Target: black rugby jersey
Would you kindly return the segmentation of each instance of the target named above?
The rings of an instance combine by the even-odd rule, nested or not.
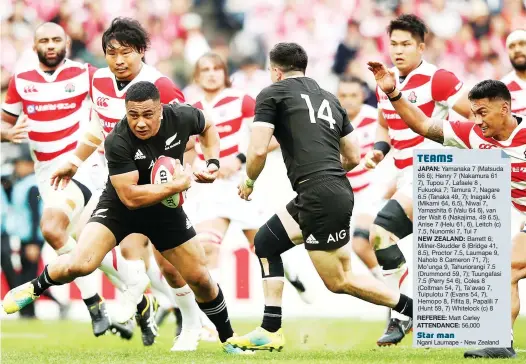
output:
[[[254,123],[265,123],[274,128],[274,135],[279,143],[281,148],[289,179],[294,189],[300,181],[316,175],[329,175],[342,176],[346,174],[340,159],[340,139],[353,130],[346,112],[334,95],[322,89],[313,79],[306,77],[292,77],[275,83],[263,89],[257,97]]]

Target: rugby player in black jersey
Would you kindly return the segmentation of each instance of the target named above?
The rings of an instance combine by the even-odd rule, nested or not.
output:
[[[158,88],[151,82],[141,81],[130,87],[126,95],[126,115],[115,127],[105,140],[105,149],[109,171],[109,179],[96,208],[81,234],[76,247],[71,253],[60,256],[46,267],[40,276],[10,292],[10,297],[16,300],[20,307],[36,300],[35,287],[41,292],[52,286],[68,283],[80,276],[85,276],[97,268],[106,254],[127,236],[133,233],[141,233],[148,237],[155,247],[179,272],[194,292],[199,306],[215,325],[226,353],[244,353],[225,341],[233,335],[224,298],[220,288],[211,278],[207,269],[203,250],[196,238],[196,233],[182,207],[169,208],[159,202],[189,188],[193,176],[198,182],[211,183],[217,177],[219,166],[219,135],[214,125],[206,121],[201,111],[186,104],[161,105]],[[207,169],[193,174],[189,165],[183,170],[180,164],[190,135],[198,135],[207,163]],[[163,155],[177,159],[177,166],[172,181],[162,184],[151,184],[150,172],[156,160]]]
[[[359,148],[351,133],[353,129],[346,113],[335,96],[324,90],[312,79],[305,76],[308,58],[303,48],[295,43],[279,43],[270,51],[270,67],[273,84],[261,91],[256,100],[256,107],[246,164],[247,178],[239,186],[239,197],[249,200],[257,178],[264,167],[269,143],[273,134],[280,144],[291,185],[298,195],[281,211],[272,217],[259,230],[255,238],[255,248],[261,264],[265,299],[265,308],[262,325],[247,335],[232,338],[227,341],[241,349],[281,350],[285,343],[281,328],[281,311],[284,271],[280,255],[297,244],[304,243],[314,265],[327,288],[332,292],[349,294],[373,303],[389,307],[412,317],[412,299],[389,288],[382,282],[368,275],[359,276],[352,274],[350,264],[349,227],[354,201],[352,189],[345,173],[359,163]]]

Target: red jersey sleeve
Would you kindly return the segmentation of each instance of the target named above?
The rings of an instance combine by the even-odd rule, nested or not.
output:
[[[443,120],[444,146],[450,146],[455,147],[463,149],[472,149],[470,142],[470,135],[476,123],[469,121],[453,121]]]
[[[247,95],[246,94],[243,98],[242,105],[242,114],[243,118],[249,118],[254,117],[255,113],[255,101],[251,96]]]
[[[443,69],[439,69],[434,73],[431,83],[431,89],[432,99],[438,102],[442,102],[446,101],[451,107],[457,99],[453,96],[461,95],[460,91],[464,83],[458,79],[452,72],[447,71]],[[450,100],[454,97],[454,101]]]
[[[23,100],[19,94],[16,87],[16,77],[14,76],[9,80],[8,88],[5,99],[2,105],[2,110],[14,116],[17,116],[21,114],[23,107]]]
[[[180,89],[167,77],[161,77],[154,83],[159,90],[160,94],[160,100],[162,104],[168,104],[177,102],[181,103],[185,102],[184,96]]]

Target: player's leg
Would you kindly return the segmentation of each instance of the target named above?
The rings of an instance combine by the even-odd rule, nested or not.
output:
[[[281,255],[296,245],[303,242],[302,232],[297,222],[298,212],[295,199],[290,202],[285,209],[280,210],[277,214],[271,217],[258,231],[254,239],[255,251],[261,266],[265,304],[262,325],[246,335],[235,337],[229,340],[234,346],[244,349],[271,350],[281,350],[285,344],[285,339],[281,329],[282,321],[282,297],[285,273]]]
[[[196,297],[193,291],[173,264],[164,257],[157,249],[153,248],[155,259],[161,271],[172,291],[171,296],[173,299],[176,307],[180,309],[182,325],[181,332],[176,337],[171,351],[192,351],[196,350],[199,342],[202,325],[200,316],[201,312],[199,307],[196,301]]]
[[[198,240],[194,229],[182,209],[174,209],[172,212],[155,221],[143,226],[144,231],[150,238],[154,246],[171,265],[175,267],[182,277],[188,284],[195,295],[200,308],[215,325],[225,351],[232,353],[241,353],[225,341],[233,335],[231,324],[223,294],[218,284],[213,281],[206,266],[206,259],[203,248]]]
[[[123,300],[120,302],[120,306],[113,318],[116,323],[122,323],[127,321],[134,316],[137,310],[137,306],[142,300],[144,291],[149,283],[148,278],[146,275],[143,262],[131,261],[125,260],[119,248],[116,247],[103,258],[100,268],[109,278],[113,285],[121,291]],[[95,192],[82,212],[74,227],[74,235],[79,236],[95,210],[100,198],[102,192],[100,189]],[[131,337],[132,333],[127,330],[127,332],[120,332],[122,325],[116,325],[116,328],[120,333],[122,337]],[[133,234],[123,240],[126,241],[130,239],[141,239],[141,234]]]
[[[296,290],[298,294],[303,301],[308,304],[312,303],[313,299],[311,296],[312,290],[307,290],[307,286],[301,278],[299,273],[294,265],[287,261],[286,257],[282,257],[282,262],[283,264],[285,277],[289,282]],[[246,230],[242,230],[249,243],[249,244],[255,253],[255,239],[258,229],[250,229]]]
[[[230,224],[230,220],[222,217],[217,217],[205,220],[196,224],[196,230],[199,241],[203,247],[207,261],[207,267],[214,281],[219,282],[220,273],[219,269],[220,246]]]
[[[97,222],[90,222],[85,228],[73,250],[66,254],[59,255],[56,260],[46,266],[41,274],[37,278],[18,287],[8,292],[3,302],[4,310],[8,313],[16,312],[39,297],[43,292],[52,286],[61,285],[71,282],[77,278],[85,276],[93,272],[100,264],[103,258],[116,244],[115,236],[109,228]],[[103,319],[109,322],[105,307],[97,302],[91,304],[96,307],[89,311],[95,312],[97,319]],[[107,328],[103,330],[98,330],[94,325],[94,332],[96,336],[103,334]]]
[[[518,287],[519,281],[526,278],[526,231],[524,230],[514,236],[512,241],[511,264],[511,319],[512,323],[511,342],[511,346],[503,348],[486,348],[468,351],[464,353],[464,358],[515,358],[517,355],[513,347],[513,326],[520,312],[520,299]]]
[[[378,213],[375,219],[371,232],[370,240],[375,250],[376,256],[379,264],[382,268],[385,283],[393,289],[400,289],[401,293],[405,293],[409,282],[405,279],[408,274],[408,267],[404,256],[398,245],[403,239],[408,239],[412,233],[412,199],[409,194],[404,191],[413,187],[409,187],[396,192],[393,196]],[[412,328],[412,320],[395,312],[391,312],[391,318],[384,333],[377,341],[378,346],[386,346],[396,344],[402,340],[407,332]]]
[[[370,231],[375,217],[365,213],[359,213],[353,221],[354,228],[353,226],[352,247],[354,252],[377,279],[383,279],[381,267],[379,265],[373,248],[370,243]]]
[[[39,190],[42,196],[44,203],[43,213],[41,219],[41,230],[44,238],[56,252],[59,256],[70,252],[76,247],[76,240],[70,235],[84,207],[91,198],[91,192],[86,186],[76,180],[72,180],[64,189],[55,189],[49,186],[48,179],[39,184]],[[102,299],[97,292],[97,286],[96,277],[92,275],[80,276],[75,282],[80,291],[81,296],[89,310],[92,321],[93,329],[97,328],[96,336],[100,331],[109,329],[109,321],[102,317],[96,312],[92,312],[91,308],[105,305]]]

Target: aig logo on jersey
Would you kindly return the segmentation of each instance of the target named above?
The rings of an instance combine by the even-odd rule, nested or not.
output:
[[[345,229],[333,234],[329,234],[329,236],[327,242],[328,243],[341,241],[347,237],[347,232]]]

